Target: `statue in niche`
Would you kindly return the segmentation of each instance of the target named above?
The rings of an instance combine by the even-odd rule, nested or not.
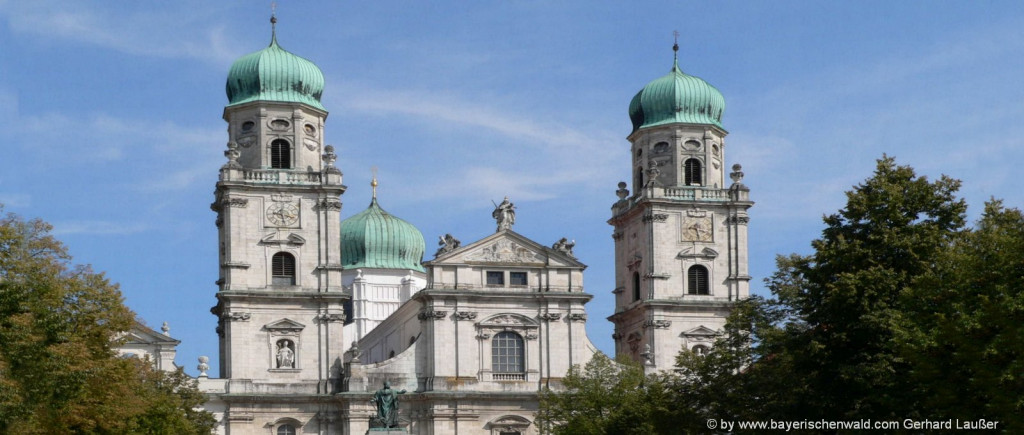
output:
[[[495,209],[492,213],[492,217],[496,219],[497,223],[497,231],[507,230],[510,229],[515,222],[515,208],[514,204],[510,202],[509,197],[505,195],[503,202],[495,205]]]
[[[567,255],[572,258],[576,258],[573,252],[573,249],[575,245],[575,241],[569,241],[564,237],[552,245],[552,248]]]
[[[277,345],[276,357],[277,363],[277,368],[282,369],[291,369],[295,368],[295,359],[294,344],[289,340],[278,340]]]
[[[661,170],[657,168],[658,164],[653,160],[649,162],[649,168],[645,171],[647,176],[647,182],[644,187],[655,187],[658,185],[657,178],[661,175]]]
[[[438,245],[440,246],[435,255],[436,256],[453,251],[461,246],[461,242],[450,234],[446,233],[444,236],[440,236]]]
[[[389,382],[385,381],[382,388],[376,391],[373,397],[372,402],[376,405],[377,411],[377,415],[371,419],[371,427],[377,427],[392,428],[398,426],[398,412],[399,404],[398,395],[406,393],[406,390],[395,390],[391,388]]]

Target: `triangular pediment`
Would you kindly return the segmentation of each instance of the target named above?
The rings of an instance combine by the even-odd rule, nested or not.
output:
[[[305,328],[305,325],[290,319],[285,318],[285,319],[278,320],[271,323],[267,324],[264,328],[269,331],[300,331]]]
[[[478,241],[439,255],[426,265],[457,264],[509,265],[526,266],[586,267],[581,263],[563,252],[547,247],[510,230],[503,230]]]
[[[131,328],[125,335],[126,343],[137,344],[180,343],[180,341],[158,332],[136,321]]]
[[[709,337],[718,335],[718,332],[704,326],[698,326],[698,327],[682,333],[683,336],[692,337]]]

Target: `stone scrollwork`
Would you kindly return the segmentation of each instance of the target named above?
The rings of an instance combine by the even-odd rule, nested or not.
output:
[[[583,313],[572,313],[568,315],[568,317],[569,321],[574,322],[586,322],[587,320],[587,314]]]
[[[730,224],[747,225],[749,222],[749,217],[747,216],[730,216],[728,219],[728,223]]]
[[[644,328],[667,329],[670,327],[672,322],[668,320],[646,320],[643,325]]]
[[[339,199],[328,198],[319,201],[315,206],[315,210],[321,210],[340,211],[342,208],[342,204]]]
[[[453,314],[454,319],[458,321],[475,320],[479,314],[477,312],[465,311],[458,311]]]
[[[422,321],[431,320],[442,320],[447,317],[447,311],[439,310],[424,310],[417,315],[418,319]]]
[[[491,336],[490,334],[485,332],[482,332],[475,337],[478,339],[485,340],[490,338]]]
[[[226,313],[222,315],[222,319],[229,321],[249,321],[251,318],[251,313],[245,312],[232,312],[230,313]]]
[[[616,332],[612,334],[611,337],[613,340],[617,341],[623,338],[623,334]]]
[[[540,315],[541,320],[549,322],[556,321],[560,319],[562,314],[558,313],[544,313]]]
[[[527,340],[534,340],[538,338],[538,335],[533,333],[528,333],[523,337]]]
[[[344,313],[325,313],[318,316],[317,319],[324,323],[330,323],[343,322],[346,317]]]
[[[651,214],[646,214],[642,217],[643,222],[666,222],[668,218],[668,214],[660,213],[649,213]]]

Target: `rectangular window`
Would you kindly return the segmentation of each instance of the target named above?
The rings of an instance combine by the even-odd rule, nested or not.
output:
[[[527,276],[527,272],[510,272],[509,281],[510,281],[510,285],[515,286],[524,286],[528,285]]]
[[[487,271],[487,285],[504,285],[504,272],[498,271]]]

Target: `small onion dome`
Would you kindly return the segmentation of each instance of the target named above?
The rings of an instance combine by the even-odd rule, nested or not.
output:
[[[229,102],[228,107],[255,101],[270,101],[303,103],[326,112],[320,101],[324,86],[324,78],[320,69],[310,61],[286,51],[278,45],[275,35],[267,48],[244,56],[235,61],[231,67],[227,78],[226,91]]]
[[[342,266],[346,269],[369,268],[413,270],[423,272],[422,261],[425,250],[425,243],[422,233],[413,225],[382,210],[375,197],[367,209],[343,221],[340,228],[341,240],[341,256]]]
[[[725,106],[725,101],[722,95],[717,89],[700,78],[683,73],[676,60],[670,73],[650,82],[634,96],[629,107],[629,115],[633,125],[634,132],[642,128],[675,123],[710,124],[722,128],[721,121]]]

